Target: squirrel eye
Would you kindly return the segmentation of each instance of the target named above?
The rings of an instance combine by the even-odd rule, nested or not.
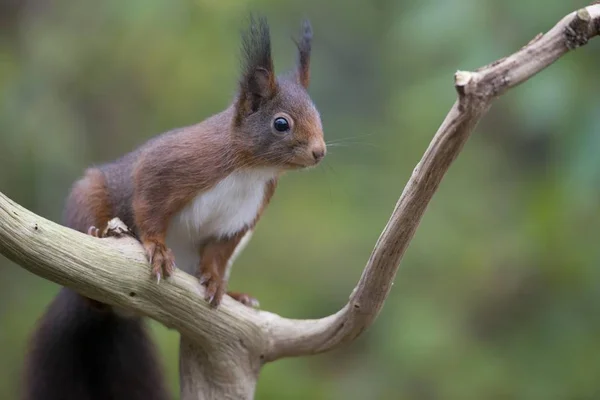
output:
[[[273,122],[273,126],[276,131],[282,133],[289,131],[290,127],[290,125],[287,119],[283,117],[277,117]]]

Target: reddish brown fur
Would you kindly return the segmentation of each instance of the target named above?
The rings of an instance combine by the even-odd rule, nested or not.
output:
[[[144,246],[155,276],[169,276],[176,264],[172,254],[165,244],[169,221],[198,194],[207,191],[232,172],[239,169],[268,166],[282,170],[295,169],[316,164],[325,153],[320,116],[305,90],[309,82],[309,66],[312,32],[308,23],[304,24],[302,38],[298,44],[299,58],[297,71],[292,78],[276,78],[271,57],[269,30],[264,20],[259,20],[250,30],[244,41],[246,62],[237,98],[227,109],[197,124],[158,136],[117,162],[86,171],[86,176],[75,185],[68,201],[66,219],[67,225],[83,232],[93,225],[102,230],[112,217],[118,216],[131,226]],[[213,238],[212,242],[224,247],[218,260],[207,260],[205,265],[219,264],[215,270],[222,271],[240,239],[241,235],[234,235],[230,238]],[[277,116],[283,116],[289,121],[291,133],[283,134],[274,131],[271,121]],[[250,229],[257,223],[273,195],[277,180],[267,185],[264,203]],[[203,251],[209,251],[212,247],[206,245]]]
[[[66,225],[71,228],[85,233],[90,226],[104,227],[113,216],[114,212],[110,203],[106,181],[102,172],[95,168],[91,168],[85,171],[84,177],[75,183],[67,200],[64,217]]]
[[[209,190],[234,170],[263,166],[278,167],[281,171],[314,165],[326,154],[319,114],[306,92],[309,79],[310,42],[312,35],[309,24],[305,23],[303,36],[299,46],[299,66],[293,79],[285,78],[276,79],[270,54],[270,40],[266,23],[259,21],[259,26],[252,28],[244,43],[246,63],[237,99],[224,111],[198,124],[158,137],[141,149],[133,170],[133,190],[132,207],[134,223],[152,266],[153,275],[169,276],[176,262],[165,244],[169,221],[199,193]],[[207,245],[201,249],[201,257],[206,259],[200,267],[203,275],[212,277],[203,279],[209,289],[208,298],[225,290],[215,288],[227,285],[221,280],[217,285],[215,276],[220,276],[241,237],[237,234],[229,238],[213,238],[216,248]],[[272,120],[277,116],[284,116],[290,123],[291,133],[286,135],[273,131]],[[265,202],[252,225],[257,223],[274,192],[275,184],[269,184]],[[221,255],[215,259],[205,254],[215,250]],[[216,303],[221,301],[217,294]]]
[[[133,207],[135,224],[141,233],[141,240],[164,240],[170,218],[200,192],[207,191],[235,169],[235,149],[231,148],[226,132],[222,132],[223,126],[229,126],[230,112],[224,112],[195,125],[184,129],[169,136],[159,138],[141,154],[133,173],[134,190]]]
[[[169,276],[176,261],[165,243],[170,220],[197,196],[209,190],[235,170],[269,167],[278,170],[277,176],[265,185],[263,202],[253,222],[228,237],[212,237],[199,245],[200,259],[199,274],[212,305],[217,306],[227,288],[225,273],[229,260],[246,232],[253,229],[271,200],[280,174],[287,170],[309,167],[318,164],[326,152],[320,117],[306,90],[310,79],[309,64],[312,33],[308,21],[304,24],[302,37],[298,45],[299,56],[296,71],[288,77],[276,77],[271,56],[269,30],[264,19],[253,23],[244,40],[244,66],[237,96],[227,109],[195,125],[171,131],[152,139],[136,150],[113,162],[86,171],[85,176],[74,185],[67,201],[64,222],[69,227],[86,233],[93,226],[92,233],[102,232],[113,217],[119,217],[140,240],[146,251],[154,276]],[[27,400],[85,398],[91,400],[109,398],[164,400],[166,391],[159,378],[159,368],[139,320],[131,321],[116,314],[110,307],[83,298],[64,288],[46,314],[43,326],[38,329],[29,359],[27,383]],[[230,291],[233,298],[247,305],[255,304],[250,295]],[[291,128],[278,131],[273,122],[278,117],[285,118]],[[103,344],[97,352],[95,344]]]

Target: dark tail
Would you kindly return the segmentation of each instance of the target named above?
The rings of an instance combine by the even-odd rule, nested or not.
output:
[[[93,302],[68,289],[63,288],[47,310],[32,338],[30,351],[26,359],[22,400],[164,400],[168,398],[154,347],[147,334],[143,321],[139,318],[127,318],[118,315],[108,306]]]

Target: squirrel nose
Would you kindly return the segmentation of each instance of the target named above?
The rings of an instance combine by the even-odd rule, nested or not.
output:
[[[316,149],[312,151],[313,156],[316,162],[320,161],[325,155],[325,150],[322,148],[318,149]]]

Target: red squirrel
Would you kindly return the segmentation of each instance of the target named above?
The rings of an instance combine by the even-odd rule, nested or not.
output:
[[[286,171],[309,168],[318,164],[327,153],[320,116],[308,93],[312,30],[309,21],[303,22],[301,38],[297,42],[298,60],[295,72],[276,77],[272,60],[269,28],[264,18],[251,18],[249,27],[242,40],[243,66],[237,94],[226,109],[197,124],[163,133],[114,162],[88,169],[83,177],[74,184],[66,202],[64,222],[68,227],[100,237],[113,217],[119,217],[144,246],[154,280],[169,278],[175,267],[195,274],[205,289],[206,301],[217,308],[227,290],[230,267],[233,259],[245,244],[272,197],[280,177]],[[23,398],[29,400],[109,399],[160,400],[168,398],[154,350],[139,317],[125,317],[109,306],[83,297],[64,287],[45,313],[33,337],[26,363]],[[256,300],[245,294],[228,292],[230,296],[248,306],[257,306]]]

